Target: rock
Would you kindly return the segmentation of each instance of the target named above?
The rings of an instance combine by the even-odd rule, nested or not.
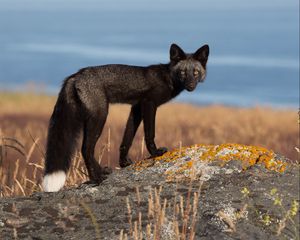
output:
[[[175,150],[155,159],[149,159],[141,161],[125,169],[113,172],[100,186],[84,184],[77,188],[68,189],[55,193],[36,193],[30,197],[0,198],[0,239],[7,239],[17,238],[22,239],[127,239],[177,239],[180,234],[197,239],[292,239],[299,238],[299,165],[293,164],[287,159],[263,148],[233,144],[225,144],[220,146],[204,145],[197,145]]]

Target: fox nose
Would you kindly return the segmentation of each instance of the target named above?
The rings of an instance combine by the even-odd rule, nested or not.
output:
[[[185,85],[185,89],[189,91],[193,91],[196,87],[197,86],[197,82],[189,82],[191,83],[186,83]]]

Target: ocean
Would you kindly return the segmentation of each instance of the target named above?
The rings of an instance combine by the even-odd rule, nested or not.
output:
[[[255,0],[251,1],[235,0],[202,0],[174,1],[160,0],[88,0],[84,1],[76,0],[46,0],[42,1],[28,0],[0,0],[0,90],[25,90],[33,86],[42,92],[57,94],[64,78],[83,67],[113,63],[118,63],[144,66],[159,63],[167,63],[169,59],[169,47],[174,41],[187,52],[194,52],[205,43],[209,44],[211,50],[208,65],[208,74],[205,82],[199,85],[194,92],[183,92],[175,101],[202,105],[213,104],[247,107],[263,105],[278,108],[287,108],[298,109],[299,103],[299,0]]]

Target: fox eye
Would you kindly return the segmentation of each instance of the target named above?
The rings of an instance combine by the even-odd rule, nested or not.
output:
[[[194,70],[194,75],[197,76],[199,75],[199,71],[198,70]]]

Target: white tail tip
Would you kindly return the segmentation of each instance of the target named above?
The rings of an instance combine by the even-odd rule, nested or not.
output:
[[[66,178],[66,173],[63,171],[58,171],[48,174],[45,175],[42,184],[42,186],[45,192],[56,192],[60,190],[64,185]]]

